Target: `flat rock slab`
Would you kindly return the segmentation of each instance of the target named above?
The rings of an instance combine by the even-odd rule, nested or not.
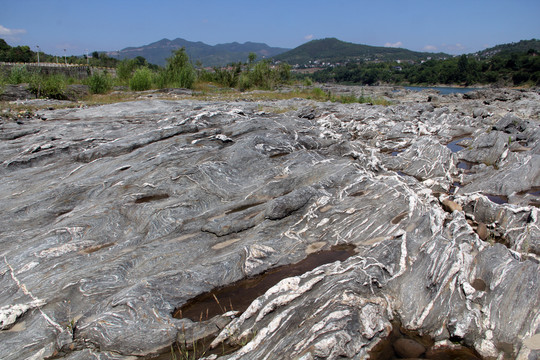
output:
[[[389,107],[319,103],[300,99],[263,102],[179,101],[148,100],[87,108],[45,111],[21,124],[8,121],[1,123],[0,152],[0,209],[4,215],[0,220],[0,358],[128,359],[167,351],[183,334],[216,334],[219,341],[245,345],[225,358],[362,358],[391,332],[392,321],[398,317],[406,328],[431,336],[436,342],[458,338],[484,356],[534,356],[539,350],[522,345],[539,331],[539,232],[538,208],[528,205],[532,195],[512,194],[511,203],[493,204],[484,194],[516,188],[516,178],[525,179],[519,190],[538,187],[535,167],[540,130],[534,110],[520,139],[527,151],[511,152],[492,125],[499,124],[515,100],[523,104],[539,99],[538,93],[520,93],[499,108],[495,98],[491,104],[497,111],[488,116],[471,116],[479,101],[450,98],[437,105],[405,102]],[[286,278],[255,300],[243,314],[205,319],[204,324],[172,317],[175,310],[198,295],[281,265],[299,262],[312,252],[344,244],[356,245],[357,254],[347,260],[324,265],[302,275]],[[457,135],[466,133],[474,140],[465,158],[497,161],[464,171],[458,165],[460,157],[445,146]],[[483,242],[475,231],[480,223],[490,235]],[[465,182],[455,195],[448,189],[453,181]],[[441,205],[450,201],[456,205],[450,212]]]

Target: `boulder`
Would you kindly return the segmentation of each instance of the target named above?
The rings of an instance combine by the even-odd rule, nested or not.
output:
[[[21,84],[19,85],[4,85],[0,90],[0,101],[11,101],[20,100],[35,99],[36,95],[32,93],[29,89],[28,84]]]

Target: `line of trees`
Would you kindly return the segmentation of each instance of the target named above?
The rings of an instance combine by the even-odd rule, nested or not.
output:
[[[86,55],[80,56],[54,56],[43,52],[39,52],[39,58],[40,62],[77,64],[84,65],[88,65],[98,67],[107,67],[112,68],[116,67],[118,60],[105,54],[94,51],[90,56]],[[29,46],[21,46],[11,47],[4,39],[0,39],[0,62],[29,63],[33,63],[38,61],[38,53],[31,50]]]
[[[524,53],[501,53],[490,58],[481,60],[466,55],[444,60],[430,60],[420,64],[399,64],[395,62],[373,63],[350,63],[343,66],[322,70],[311,75],[313,80],[320,82],[354,83],[358,84],[371,85],[384,83],[389,84],[404,84],[427,85],[445,84],[450,85],[496,84],[501,85],[540,85],[540,57],[536,51],[532,49]]]

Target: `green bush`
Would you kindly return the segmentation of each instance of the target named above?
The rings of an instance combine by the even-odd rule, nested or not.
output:
[[[237,83],[238,83],[238,89],[242,91],[247,90],[253,87],[252,81],[251,80],[248,74],[243,73],[240,76]]]
[[[116,72],[117,78],[121,84],[127,85],[128,84],[133,73],[136,67],[136,63],[133,59],[129,60],[125,59],[118,63],[118,64],[116,68]]]
[[[7,82],[10,84],[17,84],[26,83],[30,82],[32,75],[27,69],[25,65],[21,65],[23,66],[15,66],[11,68],[10,74],[8,77]]]
[[[112,86],[112,80],[108,74],[99,72],[97,72],[86,80],[92,94],[102,94],[106,93],[111,90]]]
[[[305,77],[303,81],[303,85],[306,86],[312,86],[313,84],[313,82],[311,78],[309,77]]]
[[[171,87],[192,88],[196,79],[196,74],[183,47],[175,51],[174,52],[172,57],[167,59],[167,64],[164,70],[158,75],[158,85],[160,88]]]
[[[239,85],[239,80],[244,84],[251,81],[247,79],[247,75],[242,74],[242,70],[241,63],[237,63],[225,68],[220,68],[214,67],[214,73],[215,81],[221,85],[227,87],[235,87]],[[239,86],[242,88],[242,85]]]
[[[33,74],[29,81],[29,90],[33,93],[37,95],[37,97],[43,97],[62,100],[66,98],[64,93],[66,86],[66,77],[58,74],[50,75]]]
[[[314,88],[313,88],[311,92],[314,99],[315,99],[319,100],[328,98],[328,94],[324,92],[321,88],[316,87]]]
[[[151,89],[152,85],[152,79],[153,73],[147,68],[138,68],[135,72],[129,82],[130,89],[136,91],[142,91]]]

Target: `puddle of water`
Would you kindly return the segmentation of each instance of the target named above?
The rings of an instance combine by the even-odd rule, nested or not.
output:
[[[466,147],[459,145],[459,143],[465,140],[472,140],[472,138],[468,137],[461,137],[448,143],[447,146],[453,153],[454,153],[458,152]]]
[[[458,188],[462,187],[461,183],[457,182],[453,182],[449,189],[448,193],[450,194],[454,194],[458,189]]]
[[[518,195],[522,195],[521,196],[529,194],[530,195],[536,196],[540,196],[540,187],[534,187],[528,190],[519,192]]]
[[[506,196],[502,195],[482,194],[484,195],[491,201],[497,204],[501,205],[507,203],[508,203],[508,199]]]
[[[464,160],[462,160],[457,163],[457,168],[465,170],[470,170],[474,164],[474,163],[469,162]]]
[[[527,189],[529,190],[519,192],[517,195],[522,196],[528,201],[528,205],[531,206],[540,207],[540,187],[534,187],[530,189]]]
[[[391,152],[391,156],[396,156],[404,151],[402,150],[396,150],[398,151],[393,151]]]
[[[482,358],[476,351],[461,344],[461,339],[457,338],[448,339],[453,342],[452,346],[437,348],[433,346],[435,341],[427,335],[421,335],[417,332],[406,330],[397,320],[393,325],[390,335],[377,344],[369,353],[369,358],[375,360],[383,360],[412,358],[423,359],[439,359],[443,360],[450,359],[473,360],[482,360]]]
[[[152,201],[156,201],[169,198],[169,195],[167,194],[155,194],[153,195],[143,196],[135,200],[135,202],[136,204],[152,202]]]
[[[182,306],[174,311],[173,316],[176,318],[186,318],[196,321],[206,320],[232,310],[243,312],[258,297],[264,294],[268,289],[276,284],[284,278],[301,275],[321,265],[333,262],[338,260],[343,261],[355,254],[355,247],[352,245],[333,246],[330,250],[326,250],[310,254],[303,260],[295,264],[287,265],[275,268],[256,276],[244,279],[232,284],[195,297]]]

